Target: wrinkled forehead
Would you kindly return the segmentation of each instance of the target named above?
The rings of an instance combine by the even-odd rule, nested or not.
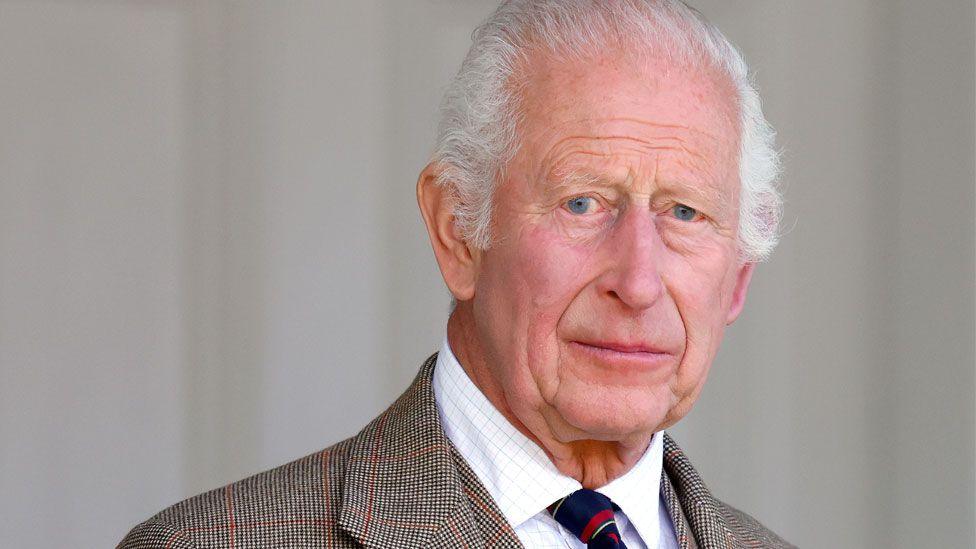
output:
[[[601,156],[631,156],[636,163],[655,162],[663,158],[670,160],[667,164],[679,178],[689,178],[737,187],[740,137],[736,93],[731,81],[716,70],[698,65],[675,63],[661,56],[637,61],[631,58],[605,55],[581,62],[539,57],[523,67],[528,71],[520,86],[521,112],[518,127],[521,160],[539,170],[535,175],[547,179],[559,172],[581,170],[583,164],[598,164]]]

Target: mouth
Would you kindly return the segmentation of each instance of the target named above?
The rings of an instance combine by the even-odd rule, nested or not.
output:
[[[642,343],[634,343],[607,341],[570,341],[569,346],[601,364],[628,369],[653,370],[671,363],[674,357],[673,353],[655,346]]]

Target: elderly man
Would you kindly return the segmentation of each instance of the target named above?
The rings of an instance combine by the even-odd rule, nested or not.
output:
[[[741,312],[754,265],[773,249],[780,202],[773,184],[778,158],[743,60],[725,38],[685,4],[668,0],[514,0],[503,4],[475,34],[473,45],[447,93],[437,149],[417,184],[418,200],[440,270],[455,301],[442,348],[423,365],[415,382],[399,400],[355,437],[300,460],[175,505],[136,527],[121,544],[125,547],[631,547],[788,547],[779,537],[710,494],[683,453],[663,431],[688,413],[700,392],[725,329]]]

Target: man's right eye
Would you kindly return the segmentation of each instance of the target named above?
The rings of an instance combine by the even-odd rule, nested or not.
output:
[[[594,201],[593,197],[582,196],[572,198],[566,202],[567,209],[572,213],[579,215],[588,213],[593,205]]]

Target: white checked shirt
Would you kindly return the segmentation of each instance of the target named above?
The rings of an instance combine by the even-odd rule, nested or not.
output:
[[[516,429],[487,399],[463,371],[446,339],[438,355],[433,377],[433,387],[439,415],[446,434],[495,501],[525,548],[586,548],[575,536],[555,521],[545,509],[549,504],[582,487],[578,481],[559,472],[541,448]],[[614,514],[618,529],[628,549],[677,549],[678,545],[669,515],[660,497],[660,481],[663,458],[663,438],[661,433],[655,433],[646,452],[630,471],[598,490],[622,509]]]

